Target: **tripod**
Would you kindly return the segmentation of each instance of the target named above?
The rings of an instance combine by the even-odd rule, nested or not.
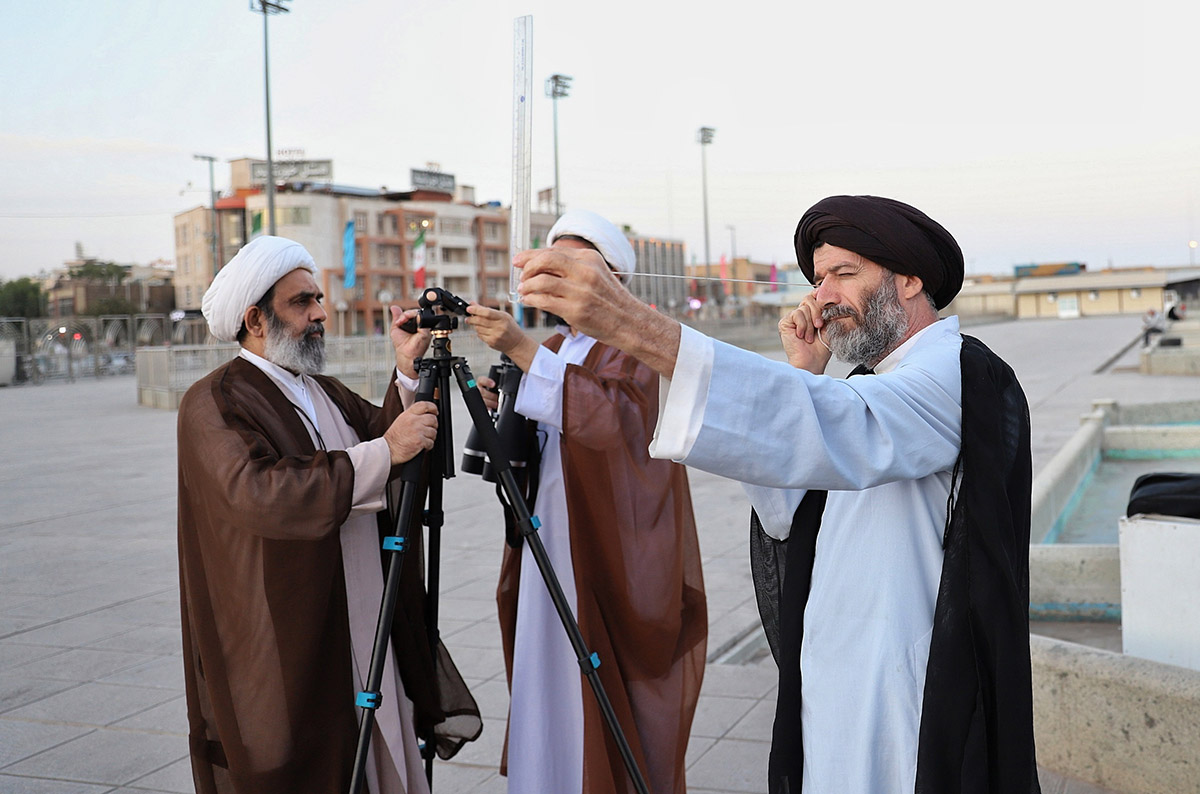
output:
[[[529,546],[583,672],[588,680],[637,793],[650,794],[598,674],[599,655],[589,651],[537,531],[541,523],[531,513],[523,497],[509,459],[465,359],[450,354],[450,334],[457,325],[456,315],[466,315],[467,302],[438,287],[425,290],[419,300],[421,311],[419,326],[432,329],[432,355],[417,360],[418,380],[416,400],[437,401],[439,409],[439,426],[433,449],[426,524],[429,528],[429,595],[427,615],[430,642],[435,662],[437,654],[437,594],[441,527],[445,518],[442,509],[442,478],[454,477],[448,381],[453,372],[478,437],[516,517],[517,529]],[[395,534],[384,539],[383,548],[391,553],[366,689],[358,694],[355,704],[363,709],[350,793],[358,794],[362,789],[375,709],[381,704],[380,687],[398,591],[401,566],[424,457],[424,452],[403,465],[400,476],[402,487]],[[426,776],[432,788],[433,740],[425,743]]]

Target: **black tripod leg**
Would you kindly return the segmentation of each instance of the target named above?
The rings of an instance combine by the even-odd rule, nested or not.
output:
[[[402,491],[394,534],[384,539],[383,548],[391,553],[385,583],[366,688],[357,695],[356,705],[363,709],[349,794],[358,794],[363,790],[366,766],[376,709],[381,705],[381,688],[387,652],[399,589],[404,552],[408,544],[409,521],[415,506],[417,487],[420,480],[425,453],[421,453],[403,465],[401,471]],[[432,400],[434,385],[431,368],[421,367],[416,400]]]
[[[528,544],[577,657],[578,662],[594,693],[605,721],[617,745],[630,778],[638,794],[650,794],[635,758],[601,682],[597,670],[600,663],[598,655],[589,651],[536,530],[540,525],[536,517],[532,515],[521,493],[505,451],[481,396],[477,392],[474,380],[465,361],[455,363],[455,375],[473,422],[491,462],[499,483],[504,490],[516,515],[518,528]]]

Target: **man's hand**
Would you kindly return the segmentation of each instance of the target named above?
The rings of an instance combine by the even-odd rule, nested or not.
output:
[[[411,318],[417,318],[420,311],[413,309],[402,311],[396,306],[389,306],[392,320],[390,334],[395,351],[397,370],[412,379],[418,376],[414,361],[424,355],[431,341],[431,331],[426,328],[418,328],[415,333],[410,333],[399,327]]]
[[[598,252],[592,250],[551,247],[520,252],[512,263],[523,270],[519,291],[524,304],[556,314],[565,319],[573,328],[635,356],[665,377],[671,377],[678,353],[680,334],[679,324],[633,296],[610,270]]]
[[[464,321],[475,330],[481,340],[491,348],[507,356],[523,371],[528,371],[539,345],[520,328],[513,317],[506,312],[489,308],[473,303],[467,307],[469,315]]]
[[[437,406],[434,402],[422,401],[414,404],[397,417],[383,435],[389,446],[392,466],[410,460],[423,450],[431,449],[436,438],[437,428]]]
[[[816,301],[815,291],[809,293],[792,312],[779,321],[778,327],[783,347],[789,363],[796,368],[806,370],[815,374],[823,374],[831,356],[831,352],[820,337],[820,330],[825,324]]]
[[[491,378],[484,376],[475,377],[476,384],[483,401],[489,412],[495,413],[498,409],[499,405],[499,396],[496,382]]]

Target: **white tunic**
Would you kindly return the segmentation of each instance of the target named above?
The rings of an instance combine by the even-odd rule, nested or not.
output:
[[[931,325],[876,366],[877,376],[840,380],[812,374],[715,341],[684,327],[674,376],[661,389],[659,424],[650,454],[744,481],[761,520],[769,534],[785,538],[796,506],[807,488],[829,490],[817,544],[801,649],[804,794],[888,794],[914,790],[922,695],[943,556],[941,547],[952,471],[961,444],[961,386],[958,321],[954,316]]]
[[[383,438],[361,442],[336,405],[313,379],[292,373],[243,348],[240,355],[260,368],[295,406],[318,449],[347,451],[355,472],[351,513],[340,529],[355,680],[358,691],[365,691],[384,586],[375,514],[384,508],[384,490],[391,467],[389,447]],[[365,770],[367,789],[374,794],[429,794],[416,738],[411,700],[407,697],[393,657],[390,642],[381,687],[382,703],[376,711],[370,758]]]
[[[582,790],[583,736],[582,678],[575,654],[527,543],[522,547],[512,674],[508,760],[508,790],[514,794],[574,794]],[[522,377],[514,410],[538,423],[538,441],[541,448],[540,478],[534,511],[542,523],[538,532],[569,605],[578,612],[561,453],[563,387],[567,364],[582,364],[595,342],[593,338],[561,329],[565,338],[557,354],[540,346],[528,372]]]

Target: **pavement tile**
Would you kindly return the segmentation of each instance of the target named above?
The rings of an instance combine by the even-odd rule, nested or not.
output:
[[[94,729],[85,727],[47,724],[4,718],[0,718],[0,769],[46,749],[79,737]],[[6,791],[1,786],[0,791]]]
[[[67,652],[62,648],[58,647],[15,643],[17,642],[5,642],[0,645],[0,671],[9,671],[36,660],[43,660],[53,656]]]
[[[73,618],[73,619],[49,621],[35,628],[31,628],[11,637],[16,641],[22,643],[74,648],[89,645],[94,642],[128,632],[131,626],[125,624],[104,622],[87,618]]]
[[[760,741],[770,741],[775,717],[776,705],[773,699],[758,701],[745,716],[732,726],[726,734],[726,738]]]
[[[689,788],[694,785],[697,789],[729,792],[765,792],[767,785],[767,772],[770,746],[768,742],[755,742],[727,739],[715,744],[688,769]]]
[[[181,736],[166,736],[148,733],[104,729],[94,731],[12,765],[3,771],[8,774],[56,778],[75,782],[105,784],[112,786],[126,785],[186,757],[188,753],[186,738]]]
[[[758,703],[758,699],[709,695],[701,691],[692,725],[691,735],[716,738],[722,737]]]
[[[105,726],[133,715],[171,699],[175,695],[170,691],[156,688],[95,683],[87,683],[44,697],[37,701],[5,712],[5,716],[14,719],[38,720],[80,725]],[[113,781],[119,784],[126,781]]]
[[[100,650],[84,648],[66,650],[51,657],[32,661],[16,668],[14,672],[37,678],[45,678],[80,683],[99,680],[125,669],[140,667],[155,657],[148,654],[119,651]]]
[[[157,655],[182,654],[182,640],[178,614],[173,625],[155,626],[139,626],[124,633],[105,638],[89,644],[90,648],[107,650],[133,651]]]
[[[184,757],[163,768],[135,780],[130,783],[127,790],[142,792],[149,790],[174,794],[194,794],[195,790],[190,758]]]
[[[126,684],[160,688],[180,692],[184,691],[184,668],[182,655],[175,655],[155,658],[106,676],[100,680],[106,683]]]
[[[32,678],[26,675],[18,675],[10,673],[0,673],[0,714],[6,714],[16,709],[46,698],[69,689],[75,686],[67,682]]]
[[[51,778],[34,778],[11,775],[0,772],[0,792],[7,794],[109,794],[112,790],[111,786],[86,784]],[[138,794],[148,794],[146,791]]]
[[[188,731],[186,697],[181,694],[175,698],[113,723],[111,727],[133,730],[175,734],[186,736]]]
[[[749,667],[738,665],[710,664],[706,666],[703,689],[706,694],[739,697],[764,698],[774,689],[778,680],[777,670],[772,663],[770,668]]]

